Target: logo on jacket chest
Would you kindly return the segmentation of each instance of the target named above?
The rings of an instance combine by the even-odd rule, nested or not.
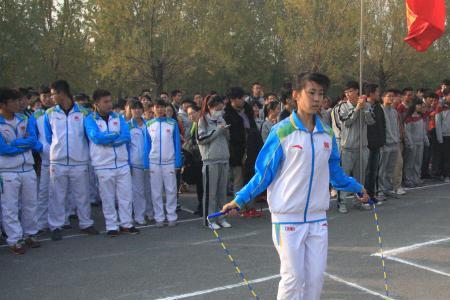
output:
[[[326,141],[322,144],[324,145],[324,149],[329,150],[330,149],[330,145],[329,142]]]
[[[75,117],[74,115],[74,120],[76,121],[80,121],[80,116],[76,115]]]
[[[113,121],[113,125],[116,126],[118,125],[118,121]]]

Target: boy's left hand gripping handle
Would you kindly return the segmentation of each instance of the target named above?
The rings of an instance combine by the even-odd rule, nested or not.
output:
[[[229,210],[225,212],[217,212],[213,214],[207,216],[207,219],[211,219],[219,217],[223,215],[225,215],[232,210]],[[235,208],[235,210],[239,211],[239,208]]]

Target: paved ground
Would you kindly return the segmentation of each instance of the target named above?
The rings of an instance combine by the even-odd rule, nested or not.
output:
[[[114,239],[104,236],[82,236],[75,229],[65,231],[65,239],[60,242],[52,242],[44,235],[42,248],[28,251],[24,257],[14,257],[3,244],[0,248],[0,300],[56,299],[92,299],[139,300],[201,299],[234,300],[251,299],[246,287],[242,286],[230,263],[208,229],[202,228],[200,219],[183,210],[180,214],[181,223],[175,228],[158,229],[151,225],[143,228],[139,236],[120,236]],[[388,201],[379,211],[386,253],[388,257],[387,264],[392,299],[450,299],[450,186],[439,183],[428,183],[436,186],[412,190],[404,197]],[[339,215],[333,209],[329,214],[330,243],[327,274],[322,299],[384,299],[384,289],[379,257],[373,254],[377,252],[376,233],[371,212],[354,210],[347,215]],[[270,220],[268,213],[261,219],[244,220],[240,218],[232,220],[234,227],[220,232],[239,264],[250,280],[255,280],[254,287],[262,299],[275,299],[278,281],[278,258],[272,245]],[[183,206],[189,210],[195,207],[194,197],[187,195],[182,195]],[[97,226],[104,226],[100,212],[95,210]]]

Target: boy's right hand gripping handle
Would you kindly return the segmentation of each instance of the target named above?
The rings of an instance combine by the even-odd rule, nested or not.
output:
[[[374,198],[369,198],[368,203],[369,204],[371,205],[376,204],[376,200],[372,199]],[[359,193],[361,192],[357,193],[358,197],[362,198],[364,196],[363,193]]]

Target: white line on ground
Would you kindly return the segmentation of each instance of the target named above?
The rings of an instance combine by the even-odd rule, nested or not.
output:
[[[426,242],[413,244],[413,245],[397,248],[385,251],[382,253],[386,256],[391,256],[415,250],[425,246],[433,245],[445,242],[450,241],[450,237],[446,237],[441,239],[428,241]],[[371,254],[371,256],[380,256],[382,255],[379,252]]]
[[[430,187],[435,187],[449,185],[449,183],[441,183],[437,184],[433,184],[416,187],[410,188],[404,188],[406,192],[407,191],[412,190],[422,189]]]
[[[76,237],[86,236],[89,234],[81,233],[79,234],[67,235],[63,235],[63,239],[75,238]],[[199,217],[201,218],[197,218],[182,220],[178,220],[177,223],[184,223],[201,220],[204,218]],[[136,228],[140,229],[145,228],[156,227],[156,224],[154,224],[150,225],[136,226]],[[49,241],[52,239],[50,238],[45,238],[43,239],[39,239],[40,242],[44,242]],[[4,248],[9,246],[8,245],[1,245],[0,248]],[[105,231],[100,231],[100,234],[104,234],[107,232]]]
[[[189,293],[171,296],[170,297],[154,299],[157,300],[175,300],[189,298],[202,295],[209,294],[225,290],[233,289],[239,287],[246,286],[246,284],[242,282],[242,283],[235,284],[218,287]],[[373,291],[361,286],[343,279],[334,275],[327,273],[324,275],[333,280],[351,287],[371,295],[376,296],[382,299],[395,300],[394,298],[387,297],[377,292]],[[250,284],[254,284],[269,281],[280,278],[279,274],[264,277],[249,281]]]
[[[334,275],[327,273],[324,274],[331,279],[349,286],[364,292],[371,295],[379,297],[382,299],[394,300],[394,298],[388,297],[384,295],[374,291],[368,289],[364,287],[351,282],[345,280]]]
[[[224,241],[227,241],[237,239],[244,238],[257,235],[258,233],[258,231],[254,231],[252,232],[240,235],[230,236],[231,237],[220,238]],[[209,239],[211,240],[206,240],[193,243],[190,244],[192,245],[199,245],[208,243],[213,242],[217,242],[217,239]]]
[[[435,269],[422,265],[416,263],[403,259],[391,256],[388,256],[387,259],[401,263],[408,265],[425,270],[431,272],[441,275],[445,276],[450,277],[450,274],[439,270]]]

